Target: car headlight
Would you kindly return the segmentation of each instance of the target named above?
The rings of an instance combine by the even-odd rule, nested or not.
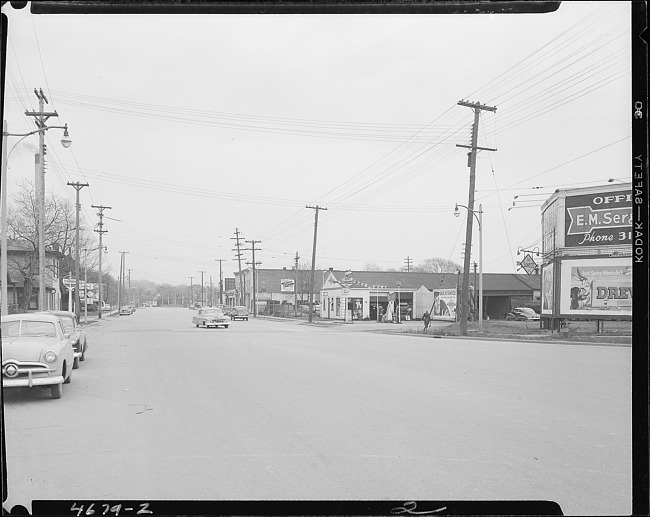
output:
[[[76,345],[79,340],[79,336],[77,335],[73,336],[72,336],[70,341],[72,345]]]
[[[44,358],[46,362],[51,363],[55,362],[57,358],[57,354],[53,351],[49,351],[45,353]]]

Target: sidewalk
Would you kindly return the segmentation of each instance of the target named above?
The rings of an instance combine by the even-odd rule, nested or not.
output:
[[[531,342],[551,344],[613,346],[631,347],[632,341],[631,335],[611,333],[598,333],[581,330],[571,331],[568,336],[539,329],[538,323],[526,325],[514,324],[512,330],[499,328],[503,326],[501,322],[484,322],[484,332],[480,335],[477,328],[471,326],[477,326],[477,321],[470,325],[467,336],[458,335],[458,323],[452,322],[432,321],[426,333],[423,332],[423,323],[419,321],[404,321],[400,324],[394,323],[382,323],[366,320],[345,323],[341,320],[325,320],[315,317],[311,323],[304,319],[297,319],[268,316],[257,316],[261,319],[291,322],[336,330],[371,332],[386,334],[399,334],[439,339],[457,339],[485,341],[498,341]],[[498,329],[496,333],[492,330],[495,326]]]

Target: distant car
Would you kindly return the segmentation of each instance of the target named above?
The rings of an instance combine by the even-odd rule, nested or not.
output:
[[[223,326],[224,328],[228,328],[228,319],[220,308],[204,307],[199,310],[198,314],[193,317],[192,321],[195,326],[198,327],[202,325],[206,327],[212,326],[215,327]]]
[[[85,356],[88,346],[85,332],[82,326],[80,325],[74,312],[66,311],[44,311],[39,314],[51,314],[57,316],[63,325],[64,331],[67,334],[71,337],[74,351],[74,359],[73,368],[76,369],[80,367],[80,361],[85,361]]]
[[[110,312],[111,308],[112,307],[108,304],[104,303],[102,306],[101,311],[104,312]]]
[[[248,321],[249,315],[248,309],[244,306],[234,306],[230,311],[230,317],[232,321],[239,319],[243,320]]]
[[[525,307],[519,307],[510,311],[506,316],[506,320],[513,321],[525,321],[540,320],[540,315],[532,309]]]
[[[1,324],[2,344],[2,380],[3,388],[24,387],[50,387],[52,398],[59,399],[62,395],[62,384],[70,382],[74,359],[74,351],[71,338],[66,334],[60,319],[52,314],[28,313],[3,316]]]
[[[122,306],[119,311],[119,315],[131,315],[133,312],[132,307],[130,306]]]

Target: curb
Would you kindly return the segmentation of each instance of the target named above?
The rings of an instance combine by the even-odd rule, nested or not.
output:
[[[395,332],[376,330],[368,330],[365,332],[371,332],[391,335],[395,334],[408,336],[421,337],[426,337],[438,339],[446,339],[459,340],[457,339],[480,341],[514,342],[519,343],[530,343],[554,345],[592,346],[603,346],[624,347],[631,348],[633,344],[623,343],[593,342],[562,340],[547,340],[531,338],[498,337],[492,336],[468,336],[440,335],[420,333]]]

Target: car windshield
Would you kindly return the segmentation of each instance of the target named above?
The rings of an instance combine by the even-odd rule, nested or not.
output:
[[[201,314],[212,315],[222,315],[223,313],[221,309],[217,308],[211,308],[209,309],[203,309],[201,312]]]
[[[70,316],[60,316],[59,318],[65,330],[71,329],[75,329],[75,325],[74,318]]]
[[[20,336],[33,337],[56,337],[56,329],[54,323],[45,321],[21,320],[23,321],[2,322],[2,337],[16,337]]]

